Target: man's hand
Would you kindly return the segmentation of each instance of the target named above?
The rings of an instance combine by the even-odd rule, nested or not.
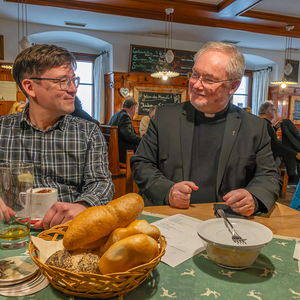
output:
[[[170,205],[179,208],[188,208],[189,206],[190,201],[191,193],[193,190],[198,190],[198,186],[196,186],[194,182],[188,181],[184,181],[182,182],[176,183],[171,189],[169,195],[169,201]]]
[[[73,219],[74,217],[87,208],[88,207],[84,205],[79,203],[73,203],[57,202],[48,210],[43,219],[36,223],[34,226],[35,229],[48,229],[56,225],[62,224],[68,221]]]
[[[241,215],[248,216],[252,215],[254,213],[255,209],[255,202],[252,196],[247,190],[243,189],[239,189],[231,191],[224,196],[223,195],[223,200],[227,202],[225,203],[230,206],[233,211]]]
[[[7,206],[6,205],[0,196],[0,218],[2,222],[10,222],[12,216],[15,216],[16,214],[12,209]]]
[[[281,123],[284,121],[282,119],[278,121],[274,124],[274,127],[278,129],[280,126],[281,128]]]

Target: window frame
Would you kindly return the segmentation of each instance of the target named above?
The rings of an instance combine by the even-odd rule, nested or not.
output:
[[[72,53],[75,57],[77,62],[92,62],[93,66],[92,67],[93,70],[95,60],[98,56],[98,55],[82,53],[72,52]],[[91,111],[91,115],[94,119],[95,117],[95,113],[94,92],[94,75],[92,71],[92,85],[91,83],[92,89],[92,93],[91,106],[92,110]],[[91,84],[80,83],[80,85],[89,85]]]
[[[249,70],[245,70],[245,72],[243,76],[244,78],[244,76],[248,78],[248,83],[247,92],[248,90],[247,94],[233,94],[236,95],[247,95],[247,102],[245,106],[253,108],[252,107],[252,87],[253,75],[253,71]]]

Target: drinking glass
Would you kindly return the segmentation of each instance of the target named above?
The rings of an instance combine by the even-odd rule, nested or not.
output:
[[[20,248],[28,244],[30,233],[30,210],[33,184],[33,164],[27,163],[2,163],[0,166],[0,238],[0,244],[2,249],[15,249]]]

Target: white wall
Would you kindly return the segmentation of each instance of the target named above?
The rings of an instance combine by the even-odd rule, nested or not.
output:
[[[59,27],[36,24],[29,23],[28,28],[29,38],[31,42],[40,43],[44,42],[58,44],[65,47],[71,51],[78,52],[84,52],[94,54],[99,54],[103,50],[109,50],[109,56],[104,55],[105,69],[105,73],[112,72],[128,72],[129,64],[129,60],[130,44],[158,47],[164,47],[164,38],[159,37],[123,34],[99,31],[95,31],[73,28]],[[247,68],[252,70],[265,68],[269,66],[273,66],[273,70],[270,74],[270,81],[283,78],[284,56],[284,52],[280,51],[276,51],[246,48],[238,48],[241,53],[245,54]],[[4,62],[13,62],[18,52],[17,29],[17,22],[9,21],[0,19],[0,32],[4,37]],[[173,48],[180,50],[196,51],[203,45],[200,43],[188,42],[176,40],[173,40]],[[300,60],[300,53],[292,53],[292,60]]]

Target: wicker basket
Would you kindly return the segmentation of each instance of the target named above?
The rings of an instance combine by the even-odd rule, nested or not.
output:
[[[29,247],[30,256],[40,269],[42,273],[46,276],[53,287],[67,294],[87,298],[99,298],[104,299],[123,295],[134,289],[147,279],[153,269],[157,266],[165,252],[166,244],[167,244],[164,236],[160,236],[159,241],[159,255],[148,263],[131,269],[125,272],[104,275],[85,273],[73,273],[57,267],[46,265],[39,260],[38,250],[32,242],[30,242]],[[37,237],[50,241],[55,241],[61,239],[65,233],[65,231],[70,223],[70,221],[64,224],[55,226],[48,230],[41,232]]]

